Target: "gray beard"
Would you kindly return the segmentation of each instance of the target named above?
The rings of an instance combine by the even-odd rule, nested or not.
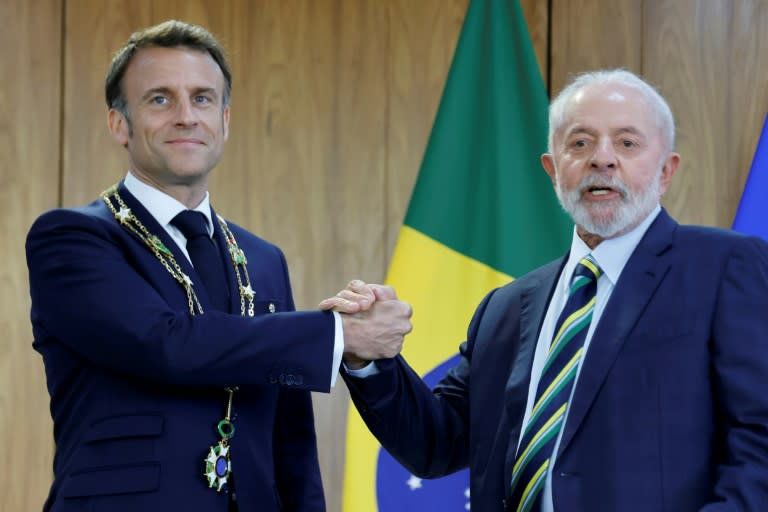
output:
[[[561,185],[562,181],[558,179],[555,189],[560,204],[576,224],[591,234],[607,239],[627,231],[641,222],[658,204],[661,196],[661,168],[656,177],[647,189],[639,193],[633,193],[619,180],[612,176],[593,174],[582,180],[575,189],[568,191],[564,190]],[[581,203],[582,194],[588,187],[601,186],[609,187],[619,192],[620,196],[617,200],[604,205],[597,204],[588,208]],[[616,210],[610,215],[600,215],[601,210],[609,211],[614,208]],[[621,201],[616,209],[616,201]],[[590,213],[590,208],[598,215]]]

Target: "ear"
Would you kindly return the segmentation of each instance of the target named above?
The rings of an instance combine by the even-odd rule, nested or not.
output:
[[[226,141],[228,137],[229,130],[230,112],[230,106],[228,105],[224,108],[223,115],[223,139]]]
[[[556,186],[556,176],[555,165],[554,160],[552,155],[548,153],[544,153],[540,158],[541,164],[548,176],[549,176],[553,186]]]
[[[129,122],[122,113],[112,107],[108,112],[108,127],[112,138],[124,147],[127,147],[130,136]]]
[[[680,161],[680,155],[675,152],[670,152],[665,161],[661,170],[660,186],[662,195],[665,193],[672,179],[678,168]]]

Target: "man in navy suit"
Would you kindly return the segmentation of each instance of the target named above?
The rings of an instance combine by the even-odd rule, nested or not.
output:
[[[318,463],[310,391],[330,391],[344,350],[362,350],[372,358],[396,355],[409,328],[409,306],[394,301],[388,310],[353,317],[319,311],[295,313],[285,258],[277,247],[216,215],[209,202],[208,175],[220,159],[229,128],[231,75],[219,43],[203,28],[174,20],[137,32],[114,57],[106,81],[109,129],[114,139],[127,149],[129,166],[126,178],[83,208],[53,210],[41,216],[31,228],[26,246],[31,290],[34,345],[44,361],[56,444],[53,484],[44,510],[53,511],[318,511],[325,509]]]
[[[576,223],[569,254],[489,293],[477,309],[460,350],[460,362],[430,391],[401,356],[368,364],[368,357],[347,353],[343,375],[359,413],[383,446],[413,473],[429,479],[470,467],[472,511],[629,512],[768,511],[768,247],[765,242],[725,230],[677,224],[658,204],[681,160],[674,150],[674,121],[667,103],[652,87],[632,73],[616,70],[584,74],[568,85],[550,105],[549,150],[541,159],[561,203]],[[378,298],[374,309],[393,293],[387,288],[359,283],[340,293],[347,300]],[[559,356],[580,340],[567,366],[557,367]],[[340,306],[336,299],[327,299],[322,307]]]

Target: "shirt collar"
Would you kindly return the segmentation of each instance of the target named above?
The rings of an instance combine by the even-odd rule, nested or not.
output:
[[[576,266],[581,259],[591,253],[591,254],[613,286],[616,284],[624,267],[645,233],[661,210],[661,206],[657,205],[652,211],[640,224],[630,231],[620,236],[604,240],[592,251],[578,235],[574,225],[571,248],[568,260],[563,271],[565,276],[571,276]],[[565,287],[570,286],[569,279],[565,279]]]
[[[149,212],[164,229],[168,229],[171,221],[176,215],[182,211],[187,210],[186,206],[174,198],[163,192],[141,181],[137,178],[129,171],[124,180],[125,187]],[[205,217],[207,221],[209,237],[213,235],[213,224],[211,214],[209,194],[206,190],[204,198],[193,210],[202,213]]]

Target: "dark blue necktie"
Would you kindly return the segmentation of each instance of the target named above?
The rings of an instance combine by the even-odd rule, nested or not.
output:
[[[201,212],[186,210],[179,213],[170,223],[178,228],[187,240],[186,248],[196,272],[200,277],[203,286],[207,292],[214,309],[225,311],[229,311],[229,292],[224,264],[215,242],[208,234],[208,226],[206,217]]]

